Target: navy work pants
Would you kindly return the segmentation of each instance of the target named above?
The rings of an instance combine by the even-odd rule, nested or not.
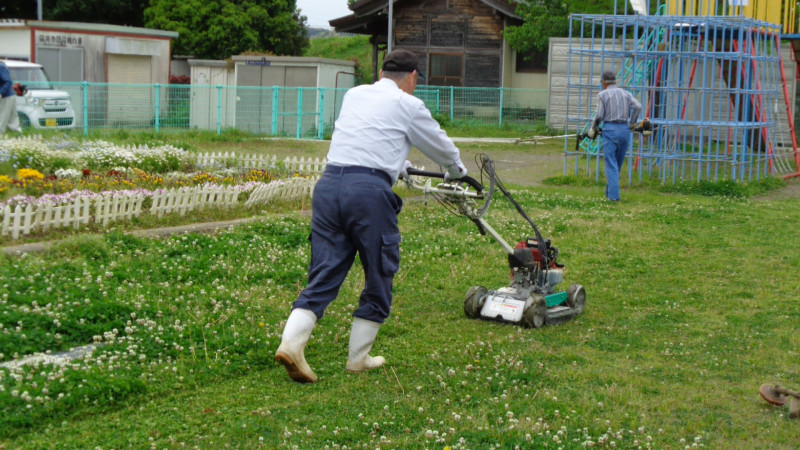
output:
[[[390,177],[383,171],[361,167],[328,166],[314,189],[312,205],[311,257],[308,285],[294,302],[293,307],[307,309],[315,313],[318,319],[322,317],[326,308],[337,296],[357,253],[362,263],[365,275],[365,284],[354,316],[381,324],[389,316],[392,299],[393,278],[399,267],[401,238],[397,218],[402,206],[402,200],[392,191]]]

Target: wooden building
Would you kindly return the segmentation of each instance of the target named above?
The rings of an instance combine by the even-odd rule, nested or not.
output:
[[[521,18],[515,14],[515,6],[507,0],[395,0],[392,9],[392,48],[403,48],[417,53],[420,58],[420,67],[426,76],[425,84],[444,86],[471,87],[546,88],[546,68],[532,69],[510,48],[503,37],[502,32],[507,25],[521,25]],[[359,0],[349,6],[353,14],[329,21],[330,25],[338,32],[370,35],[373,48],[373,72],[376,78],[380,69],[377,65],[379,50],[386,48],[389,22],[388,0]]]

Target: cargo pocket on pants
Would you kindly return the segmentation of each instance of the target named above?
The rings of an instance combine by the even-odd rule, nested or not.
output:
[[[400,254],[399,248],[401,241],[401,237],[400,233],[382,234],[381,261],[381,272],[386,276],[394,275],[399,270]]]

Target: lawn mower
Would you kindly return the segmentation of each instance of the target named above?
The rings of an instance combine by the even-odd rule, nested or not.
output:
[[[405,181],[410,188],[422,191],[426,197],[431,196],[452,213],[466,217],[473,221],[482,235],[489,234],[507,253],[511,279],[510,285],[494,290],[488,290],[482,286],[473,286],[468,289],[464,302],[464,311],[468,317],[512,323],[534,328],[566,322],[582,313],[585,307],[586,291],[581,285],[573,284],[565,291],[556,292],[555,288],[563,281],[564,267],[557,262],[558,250],[549,239],[544,239],[533,221],[528,217],[503,184],[495,172],[493,163],[486,154],[478,154],[475,159],[480,170],[481,182],[470,176],[433,185],[431,178],[444,178],[444,173],[433,172],[409,168]],[[495,189],[500,191],[515,208],[518,215],[525,219],[533,231],[532,235],[519,242],[513,247],[483,219],[489,209]],[[489,183],[487,189],[481,181]],[[417,177],[428,177],[424,181]]]

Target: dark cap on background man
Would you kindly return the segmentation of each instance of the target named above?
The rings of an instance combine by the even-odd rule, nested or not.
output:
[[[418,67],[418,58],[416,54],[406,50],[399,49],[391,52],[384,58],[382,70],[393,72],[411,72],[417,69],[418,75],[424,78],[424,76]]]
[[[606,71],[602,73],[601,78],[601,82],[603,82],[607,84],[615,84],[616,82],[616,78],[614,73],[610,71]]]

